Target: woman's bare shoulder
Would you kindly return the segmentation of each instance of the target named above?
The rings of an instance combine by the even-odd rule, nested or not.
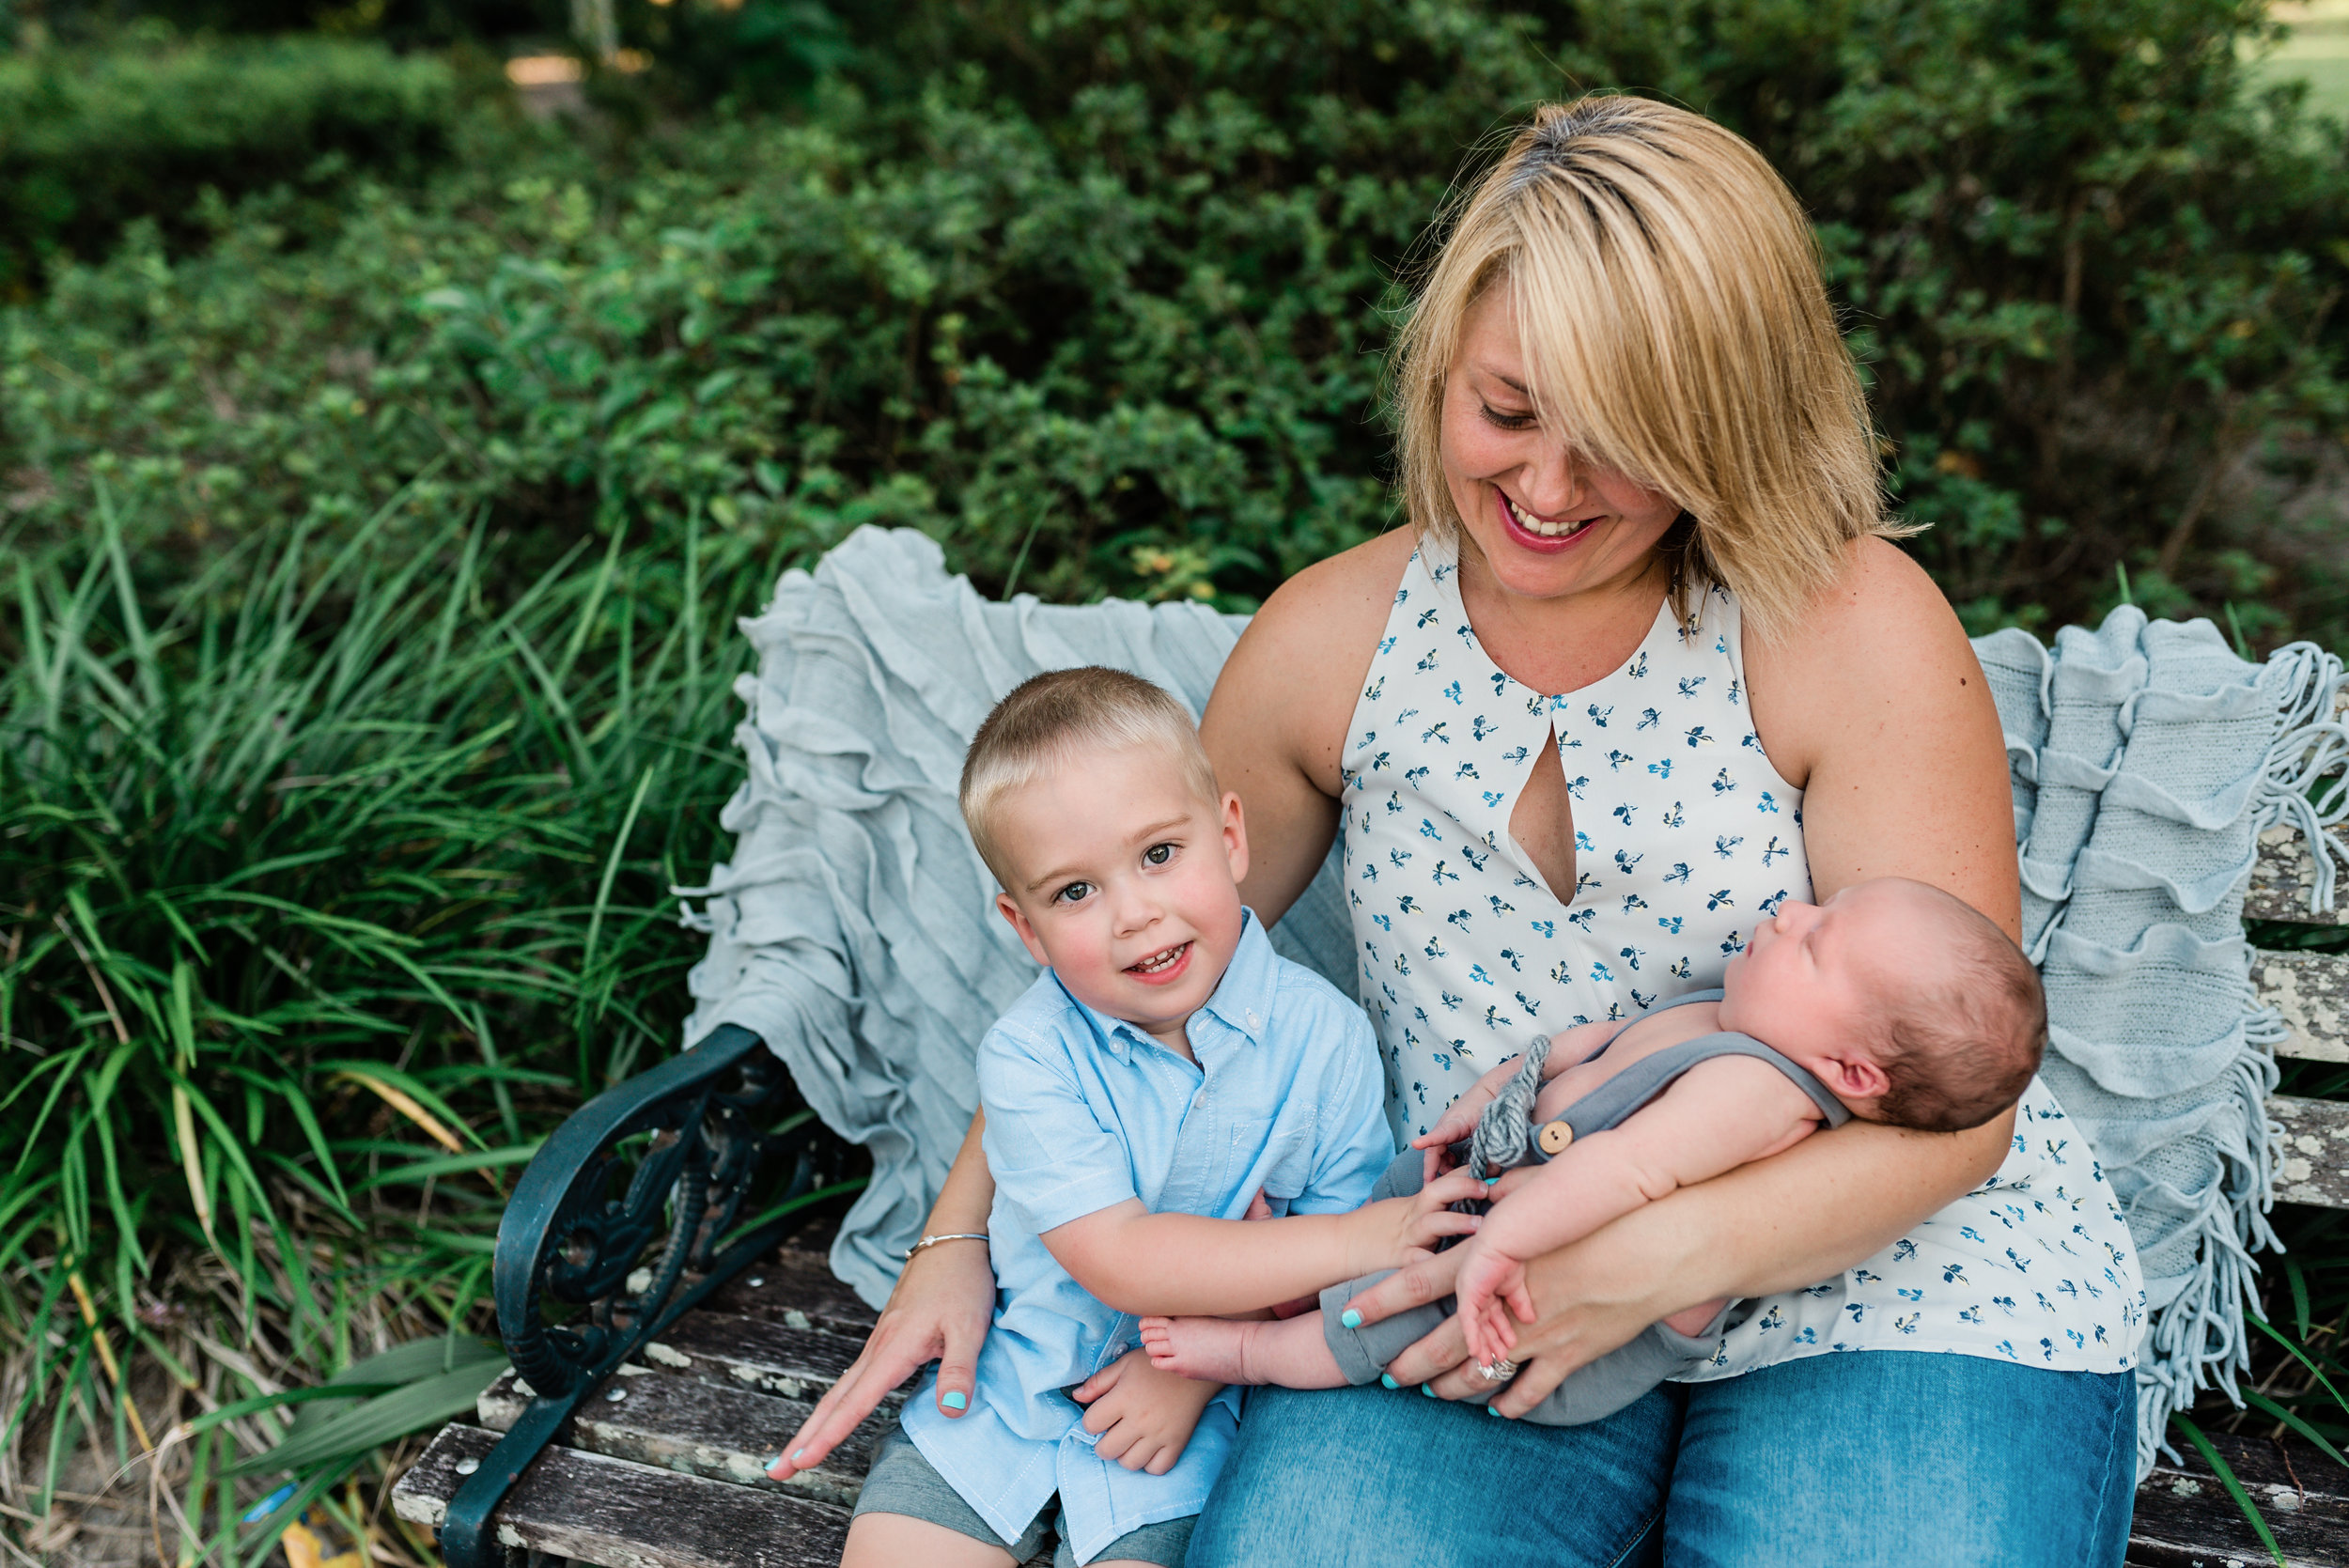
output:
[[[1846,709],[1848,706],[1983,694],[1979,664],[1956,615],[1937,584],[1911,557],[1890,541],[1871,536],[1850,545],[1843,570],[1812,600],[1802,620],[1788,635],[1773,640],[1748,638],[1746,655],[1758,719],[1772,706]]]
[[[1414,543],[1409,530],[1395,530],[1305,568],[1281,585],[1252,619],[1223,666],[1203,731],[1246,730],[1258,742],[1243,749],[1255,753],[1266,742],[1283,752],[1328,793],[1333,794],[1344,735]]]

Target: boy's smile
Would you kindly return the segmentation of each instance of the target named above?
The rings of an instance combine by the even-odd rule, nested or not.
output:
[[[1050,966],[1073,996],[1096,1011],[1131,1023],[1188,1060],[1191,1055],[1184,1031],[1189,1017],[1213,994],[1237,945],[1244,920],[1237,884],[1247,869],[1247,849],[1237,797],[1226,793],[1218,803],[1200,800],[1187,787],[1179,761],[1159,746],[1084,747],[1003,800],[994,835],[1015,883],[996,903],[1035,959]]]

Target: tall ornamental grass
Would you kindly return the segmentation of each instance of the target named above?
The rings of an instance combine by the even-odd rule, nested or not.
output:
[[[770,567],[737,549],[708,556],[689,521],[677,553],[632,552],[618,536],[501,592],[497,546],[479,527],[410,522],[423,549],[380,549],[398,500],[331,548],[305,528],[264,532],[161,604],[147,596],[102,489],[88,549],[15,565],[1,617],[24,652],[0,667],[0,1497],[14,1521],[48,1517],[57,1490],[101,1496],[159,1443],[158,1488],[135,1471],[160,1556],[256,1561],[287,1520],[376,1443],[464,1409],[495,1366],[461,1331],[483,1328],[491,1239],[506,1190],[548,1128],[584,1095],[673,1048],[690,950],[663,890],[703,870],[739,764],[728,748],[739,640],[723,610],[745,608]],[[337,1427],[272,1454],[302,1389],[344,1368]],[[311,1485],[247,1529],[238,1513],[289,1471]],[[428,1333],[445,1337],[392,1367],[366,1357]],[[350,1399],[398,1387],[404,1400],[356,1416]],[[368,1512],[353,1489],[334,1501],[354,1521]]]

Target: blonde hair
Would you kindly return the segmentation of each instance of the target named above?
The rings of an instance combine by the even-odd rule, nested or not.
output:
[[[977,851],[1007,893],[1016,886],[992,829],[1005,796],[1029,785],[1087,746],[1116,750],[1150,744],[1169,749],[1190,792],[1212,806],[1221,800],[1214,773],[1189,712],[1178,700],[1156,684],[1120,670],[1090,665],[1031,676],[999,702],[980,725],[966,754],[959,785],[959,806]]]
[[[1676,613],[1687,616],[1689,592],[1716,581],[1736,596],[1765,638],[1782,636],[1842,567],[1849,540],[1911,532],[1886,520],[1873,430],[1857,368],[1835,326],[1813,236],[1790,191],[1750,144],[1702,116],[1659,102],[1618,95],[1543,107],[1462,202],[1397,343],[1401,478],[1413,527],[1446,535],[1460,525],[1440,462],[1444,392],[1467,312],[1488,289],[1505,287],[1521,339],[1535,409],[1579,461],[1615,470],[1678,503],[1684,516],[1664,542]]]

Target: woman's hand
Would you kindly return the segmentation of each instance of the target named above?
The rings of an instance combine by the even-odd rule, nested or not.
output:
[[[1534,1312],[1532,1321],[1515,1327],[1514,1356],[1522,1370],[1503,1389],[1480,1374],[1456,1314],[1396,1358],[1386,1370],[1399,1383],[1422,1383],[1438,1397],[1486,1404],[1501,1416],[1519,1417],[1548,1395],[1566,1375],[1631,1340],[1649,1325],[1703,1297],[1677,1300],[1679,1290],[1669,1283],[1691,1260],[1666,1231],[1635,1223],[1661,1205],[1652,1205],[1581,1240],[1526,1264],[1526,1283]],[[1456,1248],[1412,1264],[1349,1303],[1369,1323],[1455,1293],[1467,1248]]]
[[[990,1323],[996,1283],[984,1243],[956,1241],[926,1248],[910,1260],[859,1357],[826,1393],[767,1472],[777,1481],[816,1467],[896,1388],[931,1360],[941,1362],[936,1392],[940,1412],[951,1418],[965,1414],[973,1387],[976,1357]]]

